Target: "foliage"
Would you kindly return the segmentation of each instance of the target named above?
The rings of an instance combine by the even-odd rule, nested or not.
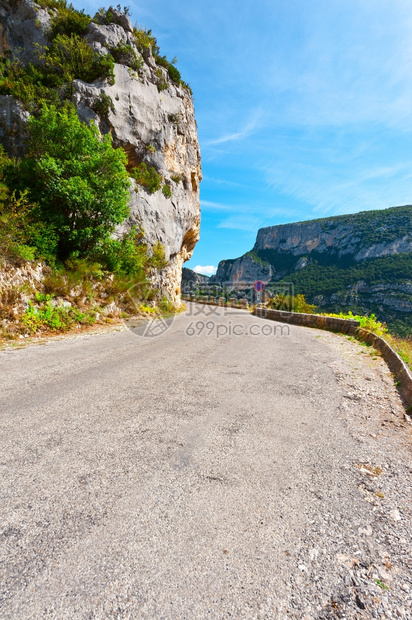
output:
[[[256,251],[257,250],[250,250],[252,251],[247,252],[246,256],[248,256],[254,261],[252,262],[258,263],[262,265],[267,265],[266,261],[262,259]]]
[[[183,179],[182,175],[178,174],[176,174],[171,176],[171,180],[177,184],[183,181]]]
[[[51,104],[56,106],[61,105],[61,98],[70,97],[72,93],[72,83],[74,79],[80,79],[87,82],[92,82],[98,79],[107,79],[110,84],[114,84],[114,61],[111,55],[101,56],[95,53],[90,45],[76,34],[69,35],[59,34],[53,40],[51,44],[40,53],[39,57],[40,63],[36,65],[31,63],[25,66],[18,60],[11,60],[4,56],[0,58],[0,94],[11,95],[22,102],[27,109],[34,111],[44,103]]]
[[[156,77],[158,78],[157,87],[159,92],[160,92],[169,88],[169,83],[164,78],[162,70],[159,67],[156,71]]]
[[[135,44],[138,49],[141,53],[145,50],[151,49],[153,55],[155,56],[159,53],[159,49],[156,38],[152,34],[152,30],[147,30],[142,28],[134,27],[133,32],[133,36]]]
[[[172,192],[169,184],[167,183],[165,183],[162,188],[162,192],[165,197],[167,198],[171,198],[172,196]]]
[[[270,299],[266,307],[278,310],[282,310],[292,312],[312,314],[316,311],[316,306],[308,303],[303,295],[299,294],[295,296],[290,295],[276,294],[274,298]]]
[[[67,0],[37,0],[37,4],[38,4],[43,8],[48,9],[46,8],[55,9],[65,9],[68,7],[67,2]]]
[[[178,69],[171,63],[167,60],[166,56],[162,56],[156,53],[155,58],[157,64],[167,69],[170,79],[178,85],[180,84],[181,80],[181,75]]]
[[[385,323],[380,322],[377,318],[373,313],[369,315],[360,315],[354,314],[350,311],[346,313],[342,312],[334,314],[326,314],[322,313],[323,316],[329,316],[338,318],[355,320],[360,323],[360,328],[370,331],[380,336],[387,334],[388,330]]]
[[[186,82],[182,80],[181,81],[181,86],[186,90],[187,90],[190,95],[193,96],[193,91],[189,84]]]
[[[57,243],[57,237],[54,230],[41,221],[36,221],[35,215],[37,206],[29,201],[26,190],[19,194],[14,191],[11,192],[5,183],[3,177],[12,166],[12,162],[4,153],[0,146],[0,256],[12,262],[39,259],[53,261]]]
[[[32,334],[42,330],[61,331],[68,331],[74,324],[91,325],[96,321],[96,310],[89,310],[86,312],[82,312],[78,309],[54,304],[50,295],[38,295],[36,297],[36,305],[31,301],[28,302],[28,307],[22,317],[21,322],[28,330]]]
[[[16,99],[22,102],[25,108],[31,110],[35,109],[38,104],[45,103],[56,105],[60,105],[60,97],[57,91],[46,84],[47,78],[44,68],[41,68],[32,64],[24,66],[17,60],[13,61],[4,57],[0,57],[0,95],[11,95]]]
[[[10,179],[17,189],[28,190],[28,198],[38,205],[41,220],[58,232],[58,258],[63,261],[73,254],[82,257],[89,255],[114,229],[128,215],[129,181],[125,166],[126,156],[122,150],[113,148],[110,134],[100,139],[96,126],[82,124],[73,107],[68,106],[59,111],[45,106],[38,118],[31,117],[28,123],[30,139],[28,155],[16,165]]]
[[[138,185],[142,186],[145,189],[151,194],[155,192],[161,188],[162,177],[156,170],[153,166],[148,166],[143,162],[138,166],[133,168],[130,174],[134,178]]]
[[[7,196],[0,204],[0,255],[10,261],[31,260],[35,259],[35,249],[28,245],[28,239],[26,231],[27,224],[31,207],[27,201],[25,194],[18,198],[14,192]]]
[[[104,56],[95,53],[90,45],[76,33],[69,36],[65,34],[59,34],[53,40],[44,57],[48,84],[54,87],[58,87],[66,83],[70,84],[75,79],[80,79],[89,83],[99,79],[108,79],[109,83],[114,83],[113,60],[110,56]]]
[[[85,13],[84,10],[79,11],[75,10],[73,6],[65,3],[61,3],[57,8],[57,16],[52,19],[52,38],[59,34],[71,35],[74,34],[81,36],[86,35],[87,27],[91,20],[90,16]]]
[[[119,42],[115,47],[111,47],[110,50],[111,54],[116,62],[127,66],[137,72],[142,68],[143,64],[143,60],[138,58],[135,52],[131,46],[123,42]]]
[[[403,360],[412,370],[412,338],[402,338],[388,334],[385,334],[385,338],[389,343],[393,347]]]
[[[97,114],[104,117],[108,116],[109,112],[115,112],[115,108],[112,100],[110,96],[103,92],[99,96],[95,101],[93,105],[93,108]]]
[[[170,122],[178,126],[182,119],[182,117],[181,113],[176,113],[174,114],[169,114],[168,117],[169,122]]]
[[[120,239],[106,238],[99,249],[98,247],[95,255],[99,262],[104,265],[107,270],[111,272],[126,275],[141,276],[142,282],[145,278],[147,267],[147,247],[142,243],[140,234],[136,233],[136,229],[132,228],[130,232],[126,234]]]

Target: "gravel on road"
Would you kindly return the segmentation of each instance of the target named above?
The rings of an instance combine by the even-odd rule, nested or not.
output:
[[[307,328],[280,325],[238,311],[190,305],[187,313],[176,317],[171,326],[159,337],[141,337],[130,331],[72,338],[0,353],[0,619],[28,619],[247,619],[412,618],[412,529],[411,524],[412,430],[387,367],[377,352],[347,337]]]

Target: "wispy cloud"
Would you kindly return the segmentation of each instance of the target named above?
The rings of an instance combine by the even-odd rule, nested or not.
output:
[[[261,113],[258,109],[252,115],[250,119],[239,131],[225,134],[218,138],[206,141],[205,144],[208,146],[214,146],[230,142],[239,141],[243,140],[247,138],[255,132],[258,126]]]
[[[224,204],[211,201],[203,200],[201,200],[201,206],[202,208],[206,208],[207,210],[226,211],[234,211],[236,208],[232,206]]]
[[[255,232],[260,227],[261,227],[264,221],[264,218],[256,216],[244,214],[240,214],[231,216],[222,221],[218,224],[218,228],[223,228],[239,230],[251,232]]]

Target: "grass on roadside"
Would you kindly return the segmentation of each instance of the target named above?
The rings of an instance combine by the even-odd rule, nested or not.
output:
[[[369,316],[355,315],[351,312],[346,313],[328,314],[323,316],[331,316],[339,318],[356,320],[360,322],[360,327],[375,334],[384,338],[388,343],[398,354],[408,366],[412,369],[412,338],[403,338],[390,334],[386,325],[386,324],[378,320],[373,313]]]

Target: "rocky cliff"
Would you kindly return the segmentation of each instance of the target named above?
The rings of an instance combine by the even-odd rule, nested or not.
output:
[[[181,286],[182,288],[182,292],[191,293],[197,288],[205,285],[209,285],[210,281],[210,277],[195,272],[195,271],[183,267],[182,272],[182,282]]]
[[[94,121],[102,134],[111,132],[115,146],[123,148],[127,154],[130,171],[143,163],[150,169],[154,169],[161,179],[163,189],[149,190],[131,179],[130,198],[130,216],[117,231],[118,236],[136,224],[142,229],[145,240],[151,245],[160,242],[164,247],[169,266],[152,276],[162,292],[178,303],[179,299],[182,264],[191,257],[199,235],[200,218],[199,187],[202,176],[200,154],[191,90],[179,80],[172,80],[166,63],[160,64],[151,45],[141,46],[128,16],[110,7],[108,11],[98,14],[88,24],[81,38],[93,49],[96,56],[115,56],[114,79],[98,79],[92,82],[74,79],[70,99],[76,106],[80,119],[87,122]],[[24,66],[41,64],[42,51],[49,45],[57,11],[50,7],[54,3],[29,0],[0,0],[0,53],[13,60],[18,59]],[[29,115],[28,106],[11,95],[0,95],[0,138],[6,150],[15,157],[21,155],[25,148],[25,124]]]
[[[273,284],[287,282],[293,284],[296,292],[305,294],[309,301],[316,304],[322,309],[335,311],[343,308],[376,313],[381,319],[394,323],[400,322],[412,328],[412,205],[270,227],[259,230],[254,248],[240,258],[221,261],[213,281],[235,287],[239,281],[246,280],[252,283],[258,279]]]

